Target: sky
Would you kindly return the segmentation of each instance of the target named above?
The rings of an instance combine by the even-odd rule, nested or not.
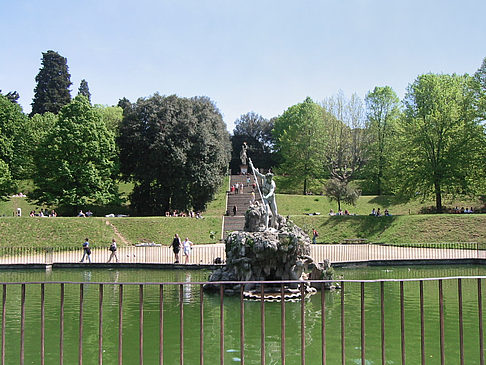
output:
[[[208,96],[216,103],[230,132],[241,115],[251,111],[268,118],[281,115],[287,108],[302,101],[308,96],[319,102],[342,91],[348,97],[355,93],[362,98],[376,86],[391,86],[402,99],[408,86],[422,73],[475,73],[486,56],[486,0],[406,0],[244,0],[91,0],[77,1],[55,0],[0,0],[0,89],[5,93],[16,90],[20,95],[19,102],[26,113],[30,112],[37,74],[41,66],[42,52],[53,50],[66,57],[72,82],[71,95],[76,96],[81,79],[87,80],[94,104],[116,105],[119,99],[126,97],[132,102],[155,93],[185,97]]]

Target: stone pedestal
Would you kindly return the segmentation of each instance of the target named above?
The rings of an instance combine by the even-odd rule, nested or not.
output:
[[[310,255],[310,249],[311,241],[308,235],[299,227],[278,214],[276,221],[276,228],[266,229],[262,221],[264,212],[263,206],[257,203],[250,206],[246,213],[245,231],[235,231],[229,234],[225,241],[226,247],[226,264],[223,268],[215,270],[210,276],[209,281],[296,281],[286,287],[290,290],[298,290],[303,284],[306,289],[310,289],[306,279],[321,280],[332,279],[332,271],[328,262],[323,265],[314,262]],[[249,298],[259,294],[259,284],[244,284],[245,296]],[[229,284],[224,286],[226,294],[238,294],[241,286],[240,284]],[[273,285],[265,284],[265,291],[280,292],[280,284]],[[219,289],[219,284],[207,284],[204,289],[215,290]]]
[[[240,165],[240,172],[242,175],[246,175],[248,172],[248,165]]]

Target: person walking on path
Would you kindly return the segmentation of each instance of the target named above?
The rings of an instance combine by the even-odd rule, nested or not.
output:
[[[237,207],[235,204],[233,207],[233,213],[235,217],[237,212]]]
[[[111,262],[112,258],[115,258],[116,262],[118,263],[117,251],[117,245],[115,239],[113,238],[111,243],[109,249],[111,252],[111,254],[107,262],[107,263]]]
[[[316,229],[313,229],[313,234],[312,243],[314,244],[318,243],[316,242],[318,235],[319,237],[319,235]]]
[[[190,252],[191,252],[193,244],[191,241],[190,242],[187,236],[185,240],[183,243],[183,250],[185,258],[185,264],[188,264]]]
[[[90,264],[91,262],[90,254],[91,256],[91,250],[89,246],[89,240],[90,239],[86,238],[84,243],[82,244],[83,250],[83,255],[81,261],[80,261],[81,263],[84,262],[85,257],[87,257],[87,261],[88,260]]]
[[[176,233],[172,242],[169,248],[172,247],[174,253],[175,259],[175,263],[179,263],[179,254],[181,243],[181,241],[177,233]]]

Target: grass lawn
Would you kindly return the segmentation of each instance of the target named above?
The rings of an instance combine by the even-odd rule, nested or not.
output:
[[[482,214],[463,215],[453,214],[443,215],[411,215],[384,217],[362,216],[292,216],[291,219],[308,233],[315,227],[319,233],[318,242],[327,243],[338,243],[350,238],[365,238],[372,242],[385,243],[431,243],[454,242],[473,242],[486,243],[486,215]]]
[[[477,214],[467,215],[417,215],[422,207],[434,205],[434,201],[404,203],[392,196],[361,196],[356,206],[342,205],[342,209],[347,209],[357,216],[328,216],[329,209],[337,210],[337,204],[324,196],[310,196],[277,194],[279,213],[285,216],[290,215],[292,220],[309,233],[315,226],[320,234],[319,241],[324,243],[341,242],[347,238],[365,238],[372,242],[389,243],[400,243],[480,242],[486,244],[486,215]],[[228,175],[214,198],[203,213],[204,219],[199,219],[172,217],[136,217],[114,218],[97,217],[87,218],[67,217],[49,218],[27,217],[30,210],[42,208],[31,204],[24,198],[12,198],[8,201],[0,203],[0,246],[59,247],[79,247],[85,237],[89,237],[95,246],[100,245],[107,246],[114,236],[120,245],[144,242],[153,242],[169,245],[176,232],[183,238],[187,236],[196,244],[218,242],[221,235],[222,215],[225,211],[226,197],[229,181]],[[472,206],[476,208],[484,206],[478,201],[459,201],[444,200],[446,206]],[[368,215],[373,208],[388,209],[393,216],[376,218]],[[127,195],[133,187],[129,184],[120,184],[120,191]],[[23,218],[11,217],[18,206],[22,209]],[[319,211],[321,215],[307,215]],[[214,232],[213,239],[210,232]]]
[[[431,200],[423,202],[416,200],[405,203],[393,196],[361,196],[355,206],[347,204],[341,204],[342,210],[348,209],[351,214],[366,215],[370,214],[373,208],[377,209],[380,208],[383,212],[386,207],[392,215],[399,215],[418,214],[422,207],[434,206],[435,202]],[[331,209],[337,212],[337,202],[332,202],[325,196],[313,195],[309,196],[299,195],[277,194],[277,201],[279,214],[284,215],[298,215],[319,212],[323,215],[327,215]],[[450,207],[472,207],[478,208],[483,205],[479,200],[445,200],[443,204]]]
[[[145,242],[152,242],[169,245],[176,232],[182,237],[188,237],[196,244],[218,242],[221,235],[221,227],[222,221],[220,217],[207,217],[203,219],[171,217],[123,218],[109,218],[93,217],[89,218],[65,217],[49,218],[31,217],[13,218],[0,218],[1,246],[15,247],[19,246],[38,247],[79,247],[87,236],[94,246],[108,246],[112,238],[116,239],[118,244],[124,246],[123,240],[115,233],[117,232],[130,244]],[[209,236],[211,231],[215,232],[214,239]]]

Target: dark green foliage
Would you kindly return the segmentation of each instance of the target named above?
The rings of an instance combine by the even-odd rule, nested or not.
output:
[[[255,166],[266,170],[271,168],[275,162],[273,156],[273,147],[274,143],[272,134],[273,124],[273,120],[268,120],[253,112],[249,112],[241,116],[235,123],[234,135],[231,137],[232,149],[232,155],[230,164],[230,168],[233,174],[239,173],[239,167],[241,163],[240,158],[240,153],[243,142],[246,142],[249,148],[247,154],[252,160]]]
[[[87,98],[83,96],[77,96],[72,102],[61,109],[55,125],[43,138],[34,156],[37,171],[33,178],[36,185],[33,197],[40,203],[76,208],[91,204],[105,204],[114,201],[116,197],[115,173],[116,159],[114,135],[107,128],[100,115],[90,104]]]
[[[42,114],[46,112],[50,112],[57,114],[63,106],[69,103],[71,99],[69,87],[71,86],[70,75],[68,71],[67,60],[55,51],[49,50],[43,54],[42,63],[42,67],[35,79],[37,84],[34,90],[34,95],[31,116],[37,114]]]
[[[26,160],[29,157],[25,148],[28,141],[29,133],[27,125],[29,120],[23,113],[21,107],[17,104],[12,102],[5,96],[0,95],[0,159],[3,160],[8,170],[14,180],[25,178]]]
[[[229,137],[220,113],[211,100],[205,97],[191,98],[180,98],[174,95],[166,97],[156,94],[149,98],[141,98],[134,104],[124,103],[124,115],[119,138],[121,170],[125,179],[135,181],[135,186],[130,202],[138,215],[160,215],[169,210],[186,210],[191,208],[202,211],[214,195],[226,171],[229,160]]]
[[[81,79],[80,85],[78,91],[78,95],[83,95],[87,97],[90,103],[91,101],[91,94],[89,90],[88,82],[84,79],[82,81]]]
[[[9,92],[4,96],[12,102],[15,103],[17,103],[20,96],[17,91],[11,91],[13,92]],[[2,95],[2,90],[0,90],[0,95]]]

